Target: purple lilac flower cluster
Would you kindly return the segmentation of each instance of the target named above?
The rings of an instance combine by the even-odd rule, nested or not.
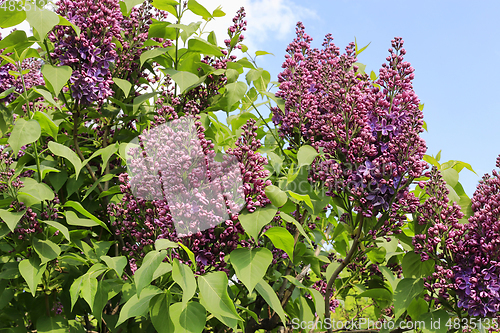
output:
[[[322,50],[310,48],[312,38],[305,33],[303,24],[299,23],[296,30],[297,36],[288,47],[283,72],[279,74],[280,89],[276,95],[285,101],[284,111],[273,107],[273,121],[279,128],[280,135],[289,139],[291,149],[295,149],[305,142],[323,151],[324,161],[314,162],[312,180],[325,182],[328,189],[327,195],[335,196],[347,190],[349,200],[353,202],[354,209],[368,217],[390,210],[389,217],[381,229],[371,231],[373,238],[396,232],[406,219],[404,213],[415,212],[418,201],[407,189],[413,179],[420,176],[427,166],[422,159],[426,149],[425,141],[418,135],[423,131],[423,115],[419,107],[419,100],[412,88],[413,68],[402,59],[406,52],[401,38],[395,38],[389,51],[390,55],[379,71],[379,78],[373,82],[366,75],[357,72],[355,43],[348,44],[345,54],[340,55],[339,48],[333,44],[331,34],[325,37]]]
[[[229,39],[223,40],[228,50],[223,52],[231,53],[232,49],[242,49],[242,45],[240,44],[244,39],[244,35],[241,34],[246,31],[247,21],[243,19],[246,17],[246,14],[243,6],[237,12],[235,17],[233,19],[233,25],[228,28],[228,33]],[[233,46],[231,43],[233,38],[237,38],[237,40],[233,42]]]
[[[491,175],[485,174],[479,184],[471,200],[473,213],[465,227],[466,231],[463,236],[457,243],[457,250],[454,254],[456,292],[459,298],[458,306],[468,310],[470,315],[484,317],[500,317],[500,175],[497,170],[493,170]],[[496,162],[496,167],[500,169],[500,155]]]
[[[271,202],[265,194],[265,187],[271,185],[271,180],[264,180],[269,176],[269,172],[264,167],[268,163],[266,158],[256,151],[261,147],[261,143],[257,138],[257,128],[255,119],[249,119],[246,124],[242,126],[242,136],[237,140],[235,149],[228,149],[228,154],[236,157],[238,161],[243,179],[244,192],[246,201],[246,207],[251,213],[258,207],[263,207]]]
[[[57,13],[65,17],[72,23],[80,28],[82,32],[78,37],[71,26],[58,26],[49,34],[49,38],[54,44],[54,50],[51,54],[52,58],[58,60],[60,65],[68,65],[74,70],[70,79],[72,96],[83,104],[88,104],[105,98],[112,95],[111,86],[113,82],[110,71],[110,64],[117,59],[115,39],[120,38],[122,16],[118,0],[105,0],[98,3],[92,0],[59,0],[57,4]]]
[[[461,250],[459,243],[465,231],[465,226],[459,222],[463,215],[460,206],[454,202],[451,204],[448,197],[449,191],[446,186],[446,184],[437,168],[433,167],[431,171],[427,174],[429,180],[425,185],[425,191],[427,198],[424,202],[420,204],[415,215],[415,224],[416,233],[413,239],[413,244],[415,253],[420,254],[422,262],[431,259],[436,262],[435,269],[431,276],[425,278],[425,287],[431,291],[436,290],[440,296],[446,299],[449,297],[448,291],[454,287],[453,279],[454,273],[452,268],[453,264],[452,254]],[[424,183],[420,183],[419,186],[424,189]]]

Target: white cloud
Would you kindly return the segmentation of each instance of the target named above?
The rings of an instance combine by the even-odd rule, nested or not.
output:
[[[239,8],[244,7],[247,15],[246,19],[248,23],[247,31],[244,33],[245,39],[243,43],[249,47],[250,51],[256,51],[261,44],[275,40],[280,40],[289,39],[289,34],[294,32],[294,27],[297,21],[312,17],[317,19],[318,15],[313,10],[296,4],[288,0],[241,0],[237,1],[233,0],[198,0],[198,2],[204,6],[211,12],[220,5],[227,16],[218,18],[207,25],[206,31],[215,31],[219,45],[223,46],[223,41],[227,35],[227,28],[232,25],[232,19]],[[186,22],[199,20],[199,17],[186,15]]]

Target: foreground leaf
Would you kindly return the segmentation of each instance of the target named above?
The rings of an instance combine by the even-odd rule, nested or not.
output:
[[[9,138],[7,142],[8,142],[14,153],[16,157],[21,147],[34,142],[40,137],[41,133],[41,128],[39,124],[36,120],[32,119],[27,121],[22,118],[18,118],[15,123],[14,127]]]
[[[22,260],[19,264],[19,270],[21,274],[27,283],[33,297],[35,297],[37,286],[41,282],[42,276],[46,268],[46,264],[41,265],[41,262],[39,258],[33,255],[28,259]]]
[[[214,272],[198,277],[198,283],[200,291],[200,299],[204,307],[212,313],[215,314],[237,320],[242,320],[242,318],[238,315],[233,302],[230,298],[227,291],[228,283],[227,275],[221,271]]]
[[[256,248],[252,249],[244,248],[238,248],[240,249],[233,250],[230,255],[230,261],[234,268],[238,278],[247,288],[251,294],[256,285],[264,276],[273,259],[272,253],[266,248]]]
[[[248,210],[244,210],[239,216],[239,219],[243,227],[248,234],[256,240],[258,240],[259,233],[263,227],[272,221],[277,212],[277,208],[271,205],[267,205],[269,206],[257,208],[253,213],[248,212]]]
[[[133,317],[140,316],[144,316],[148,312],[150,300],[156,295],[163,292],[156,286],[149,285],[143,289],[141,295],[139,299],[135,293],[125,304],[121,309],[118,321],[115,327],[119,326],[122,323],[126,320]]]

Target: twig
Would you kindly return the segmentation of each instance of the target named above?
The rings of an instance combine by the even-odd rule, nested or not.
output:
[[[356,234],[351,248],[345,259],[341,263],[334,272],[328,282],[325,294],[325,321],[330,319],[330,295],[332,291],[333,284],[342,270],[349,264],[352,258],[358,247],[364,220],[363,217],[358,225],[358,229]],[[332,329],[331,326],[328,330],[328,333],[332,333]]]

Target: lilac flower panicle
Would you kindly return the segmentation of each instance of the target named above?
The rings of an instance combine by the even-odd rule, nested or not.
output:
[[[312,38],[306,34],[303,24],[298,22],[296,30],[297,36],[288,47],[282,71],[278,77],[280,85],[276,95],[285,101],[284,111],[277,107],[273,108],[273,121],[279,128],[280,136],[289,140],[291,149],[297,149],[304,141],[324,153],[324,161],[312,163],[312,181],[325,183],[328,195],[335,196],[347,192],[348,199],[354,202],[354,209],[368,217],[389,211],[389,217],[380,229],[370,231],[371,236],[375,238],[399,232],[406,218],[405,214],[415,211],[418,201],[409,190],[411,180],[421,176],[426,167],[423,157],[426,151],[425,141],[419,136],[423,131],[423,115],[419,108],[419,100],[413,89],[414,70],[404,58],[403,40],[399,37],[392,40],[391,55],[380,70],[378,79],[373,83],[366,74],[357,73],[355,43],[348,44],[344,54],[340,54],[339,48],[334,45],[331,35],[326,36],[321,49],[311,48]]]

